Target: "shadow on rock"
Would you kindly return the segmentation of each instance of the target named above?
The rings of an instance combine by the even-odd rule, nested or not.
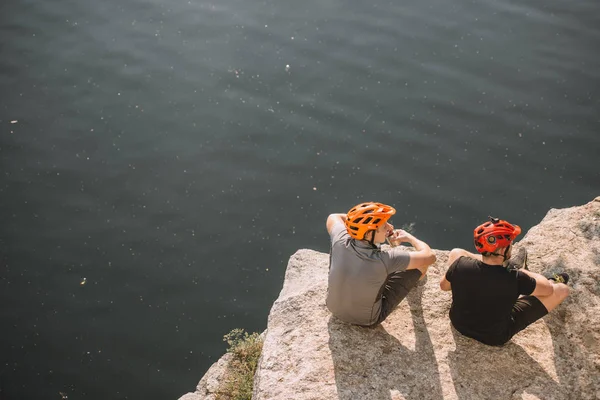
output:
[[[600,372],[600,364],[597,357],[593,353],[600,349],[600,342],[595,338],[599,335],[591,324],[583,324],[569,323],[565,317],[568,313],[565,308],[559,308],[548,315],[545,319],[553,339],[554,357],[557,374],[562,387],[569,388],[569,398],[581,400],[592,399],[600,399],[600,381],[598,377]],[[582,345],[571,339],[576,336]]]
[[[548,400],[568,399],[572,398],[565,387],[561,385],[534,359],[520,346],[511,341],[500,347],[487,346],[462,335],[453,328],[451,328],[456,344],[456,350],[448,353],[448,361],[457,397],[461,400],[502,399],[515,399],[532,398]]]
[[[381,325],[373,328],[365,328],[347,324],[332,316],[328,322],[329,338],[329,346],[332,354],[336,385],[339,399],[343,400],[360,399],[394,400],[407,399],[443,399],[437,365],[431,340],[426,328],[421,305],[422,288],[418,287],[410,293],[406,300],[409,302],[415,334],[415,351],[404,346]]]

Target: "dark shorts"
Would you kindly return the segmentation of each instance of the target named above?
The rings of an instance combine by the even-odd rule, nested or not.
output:
[[[510,321],[506,330],[501,331],[491,334],[488,332],[484,334],[476,330],[472,330],[467,327],[459,327],[453,323],[454,328],[463,335],[470,337],[483,343],[492,346],[501,346],[508,342],[513,336],[544,316],[548,314],[548,311],[538,298],[531,296],[523,296],[516,301],[512,308]]]
[[[417,269],[412,269],[389,274],[382,288],[381,295],[381,311],[378,319],[375,325],[380,323],[388,317],[389,315],[396,307],[418,283],[422,275],[421,271]]]
[[[513,306],[511,314],[511,324],[509,328],[510,336],[511,337],[544,316],[548,314],[547,309],[539,299],[533,296],[524,296],[519,298]]]

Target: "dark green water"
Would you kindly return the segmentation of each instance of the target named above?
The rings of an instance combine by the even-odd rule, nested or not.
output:
[[[472,228],[492,213],[528,229],[538,223],[549,209],[582,204],[600,195],[600,52],[600,3],[593,1],[429,1],[411,3],[340,1],[275,2],[221,1],[42,2],[6,0],[0,8],[0,399],[61,399],[61,391],[71,399],[175,399],[194,388],[201,376],[226,350],[221,336],[239,326],[251,331],[264,331],[269,308],[281,289],[287,258],[300,247],[329,251],[324,222],[330,212],[343,212],[361,200],[376,200],[397,206],[396,226],[414,223],[416,235],[437,248],[470,247]]]

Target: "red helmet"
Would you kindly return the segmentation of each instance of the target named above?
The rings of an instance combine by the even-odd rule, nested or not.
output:
[[[346,219],[344,221],[348,232],[351,237],[355,239],[363,240],[366,232],[370,230],[374,230],[386,223],[388,219],[397,211],[392,207],[381,203],[369,202],[358,204],[349,211],[348,211]]]
[[[497,248],[501,248],[508,247],[521,232],[521,228],[517,225],[513,225],[504,220],[500,220],[496,218],[490,217],[490,220],[479,226],[474,229],[474,244],[478,252],[481,253],[487,252],[494,253]]]

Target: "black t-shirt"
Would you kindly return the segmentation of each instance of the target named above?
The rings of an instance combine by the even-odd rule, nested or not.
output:
[[[461,257],[451,265],[446,273],[446,279],[451,282],[452,296],[453,300],[450,311],[450,318],[455,328],[463,334],[490,345],[498,345],[504,343],[510,338],[509,329],[511,318],[511,310],[520,294],[529,295],[534,291],[536,284],[535,279],[520,271],[510,270],[500,265],[490,265],[469,257]]]

